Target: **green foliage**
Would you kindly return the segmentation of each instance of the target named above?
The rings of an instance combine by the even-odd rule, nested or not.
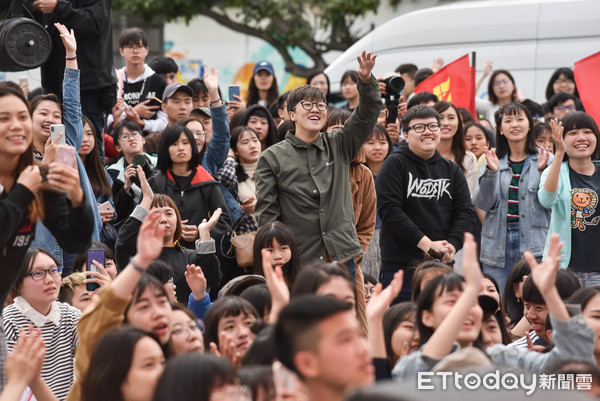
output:
[[[233,30],[261,38],[275,47],[286,61],[286,70],[300,76],[307,76],[310,70],[296,66],[287,48],[298,47],[311,57],[315,63],[314,68],[322,68],[326,65],[321,55],[331,50],[344,50],[358,40],[358,33],[350,31],[354,21],[369,12],[376,12],[381,0],[113,0],[113,7],[126,13],[141,16],[147,19],[160,15],[169,20],[181,17],[189,23],[190,19],[197,15],[204,15]],[[388,0],[397,3],[403,0]]]

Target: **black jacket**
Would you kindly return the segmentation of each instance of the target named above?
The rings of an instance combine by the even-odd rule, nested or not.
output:
[[[51,37],[52,43],[52,50],[48,59],[41,69],[42,86],[47,92],[56,94],[62,98],[62,83],[65,65],[65,51],[58,30],[53,26],[56,21],[65,25],[69,30],[73,28],[77,42],[77,49],[78,65],[81,72],[81,91],[106,88],[117,83],[113,65],[112,28],[111,0],[58,0],[54,11],[49,14],[44,14],[32,6],[35,0],[23,0],[35,20],[47,29]],[[0,10],[6,9],[10,4],[10,0],[0,0]],[[23,11],[23,16],[28,16],[28,11]]]
[[[221,277],[219,262],[214,252],[210,253],[198,253],[194,250],[173,246],[175,247],[164,247],[158,259],[163,260],[171,267],[173,276],[173,281],[176,286],[176,294],[178,301],[186,305],[191,291],[185,278],[186,264],[194,264],[201,267],[207,281],[207,289],[218,285]],[[148,212],[139,205],[125,222],[121,228],[118,235],[115,248],[117,267],[120,272],[129,264],[129,258],[134,256],[137,251],[136,243],[139,230],[143,219]]]
[[[217,224],[211,232],[211,237],[217,241],[217,248],[221,243],[220,239],[225,235],[231,231],[231,221],[225,201],[216,181],[204,168],[198,165],[189,189],[183,191],[178,188],[170,170],[165,173],[160,172],[149,179],[148,181],[154,193],[160,193],[168,195],[175,203],[179,210],[182,220],[188,220],[187,224],[192,225],[199,225],[204,218],[209,219],[209,215],[217,208],[222,208],[222,214]],[[195,244],[185,241],[181,241],[181,244],[187,248],[193,248]]]
[[[424,160],[411,152],[407,144],[403,142],[385,161],[376,179],[377,204],[378,213],[381,219],[381,229],[380,242],[382,263],[381,271],[395,271],[406,268],[422,259],[425,255],[416,245],[425,235],[433,241],[446,240],[452,244],[458,252],[462,247],[464,233],[471,230],[475,217],[466,178],[456,163],[442,157],[438,151],[429,160]]]

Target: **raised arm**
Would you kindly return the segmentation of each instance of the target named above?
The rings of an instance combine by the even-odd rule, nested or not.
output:
[[[549,171],[543,183],[543,187],[547,192],[552,194],[557,192],[561,166],[563,160],[566,152],[565,144],[563,138],[564,129],[562,123],[556,118],[550,121],[552,137],[556,149],[554,156],[554,160],[550,167]]]
[[[204,82],[208,90],[210,106],[211,117],[213,129],[213,134],[210,141],[208,150],[205,155],[205,163],[210,173],[215,173],[223,164],[227,158],[230,147],[230,134],[229,123],[225,104],[219,96],[218,87],[218,74],[213,66],[205,70]]]
[[[471,307],[476,303],[482,287],[481,280],[481,271],[477,257],[477,247],[473,237],[470,233],[465,233],[463,260],[463,266],[465,281],[463,292],[458,299],[448,314],[423,348],[423,354],[431,358],[439,359],[447,355],[452,349],[454,342],[457,338],[462,326],[469,315]]]

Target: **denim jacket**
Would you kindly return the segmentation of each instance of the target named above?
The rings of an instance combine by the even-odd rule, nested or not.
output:
[[[67,144],[74,147],[79,151],[83,135],[83,129],[80,99],[80,91],[79,82],[80,70],[65,69],[63,84],[63,102],[62,106],[66,140]],[[76,154],[77,165],[80,177],[80,183],[84,193],[84,201],[88,203],[92,209],[94,216],[94,223],[95,225],[92,236],[92,241],[99,241],[99,234],[102,229],[102,221],[96,203],[96,198],[91,187],[85,168],[78,154]],[[31,246],[40,247],[49,250],[67,270],[71,267],[69,263],[64,263],[62,250],[56,240],[41,221],[36,226],[36,230],[35,239]]]
[[[481,233],[481,262],[490,266],[503,268],[505,263],[507,224],[508,196],[509,184],[512,178],[512,171],[508,163],[508,155],[499,160],[499,168],[495,172],[484,167],[485,171],[480,180],[479,186],[474,195],[474,205],[486,212]],[[519,184],[519,252],[529,251],[536,257],[542,256],[550,220],[550,211],[540,204],[537,196],[540,179],[540,173],[537,168],[538,154],[533,155],[528,154],[525,160]]]

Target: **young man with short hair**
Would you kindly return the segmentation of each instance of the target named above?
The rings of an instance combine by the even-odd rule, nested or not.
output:
[[[193,107],[192,96],[193,98],[193,90],[188,86],[181,83],[174,83],[167,86],[164,90],[161,107],[162,111],[167,115],[168,123],[165,128],[173,125],[183,118],[188,117]],[[162,134],[162,130],[151,133],[146,137],[146,141],[143,149],[148,153],[154,154],[158,153],[160,141]]]
[[[310,400],[342,401],[352,389],[371,385],[374,381],[374,369],[367,340],[364,336],[352,305],[332,297],[311,295],[292,300],[280,313],[274,330],[275,355],[285,367],[297,373],[306,384]]]
[[[522,294],[522,298],[524,309],[524,316],[532,327],[529,336],[534,347],[539,346],[538,351],[540,351],[546,347],[552,342],[548,335],[548,308],[543,296],[533,282],[531,276],[528,276],[523,285]],[[571,271],[562,269],[557,272],[555,282],[555,286],[561,299],[565,301],[581,286],[576,276]],[[528,341],[525,336],[509,344],[510,347],[528,348]]]
[[[134,121],[142,128],[145,133],[149,133],[163,130],[167,125],[167,116],[160,108],[160,104],[166,85],[164,78],[154,72],[144,61],[149,53],[148,39],[144,31],[139,28],[129,28],[122,32],[119,38],[119,50],[126,63],[124,67],[116,71],[121,91],[107,123],[115,125],[123,119]]]
[[[294,89],[288,97],[288,113],[295,126],[295,132],[288,132],[284,140],[264,150],[258,162],[256,170],[256,214],[259,227],[277,219],[289,226],[295,235],[301,260],[304,264],[318,259],[345,262],[351,274],[355,273],[354,258],[363,253],[356,232],[350,189],[349,165],[374,127],[381,107],[381,100],[377,82],[371,73],[376,57],[364,52],[358,60],[360,66],[358,87],[360,98],[358,107],[341,129],[328,133],[322,131],[326,121],[328,107],[324,94],[318,89],[307,85]]]
[[[175,61],[171,57],[167,57],[161,56],[153,59],[149,64],[150,68],[155,71],[155,73],[163,77],[166,81],[167,85],[172,84],[177,82],[177,75],[179,68]]]
[[[400,269],[405,270],[403,288],[396,302],[410,300],[411,296],[412,271],[410,267],[425,259],[429,255],[444,262],[452,262],[456,252],[462,248],[464,233],[471,230],[475,217],[466,179],[459,166],[444,157],[436,150],[441,138],[440,123],[441,118],[438,112],[428,106],[414,106],[404,115],[402,126],[406,141],[401,143],[396,151],[387,158],[379,172],[376,182],[377,202],[378,213],[381,219],[381,271],[379,280],[385,287],[390,283],[395,272]]]

